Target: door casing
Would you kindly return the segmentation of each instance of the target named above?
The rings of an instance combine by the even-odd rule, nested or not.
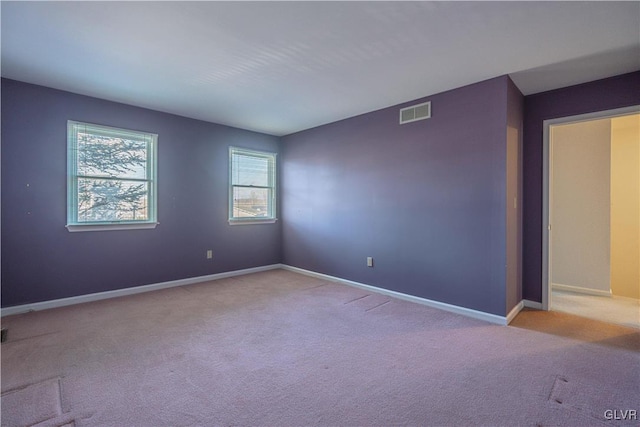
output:
[[[634,106],[583,114],[552,119],[543,121],[543,197],[542,252],[542,310],[549,310],[551,306],[550,273],[551,264],[550,235],[551,231],[550,224],[550,181],[551,165],[550,134],[550,128],[555,125],[581,122],[599,119],[619,117],[640,112],[640,105]]]

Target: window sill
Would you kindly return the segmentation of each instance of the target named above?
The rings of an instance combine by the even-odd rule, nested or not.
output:
[[[255,220],[257,219],[243,220],[231,219],[228,221],[230,225],[238,225],[267,224],[271,224],[276,223],[277,219],[273,219]]]
[[[156,222],[151,223],[138,223],[106,224],[92,224],[82,225],[78,224],[70,225],[65,225],[69,232],[78,232],[101,231],[129,230],[140,229],[153,229],[160,223]]]

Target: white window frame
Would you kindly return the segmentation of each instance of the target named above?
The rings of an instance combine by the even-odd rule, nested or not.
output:
[[[229,201],[228,220],[231,225],[248,224],[256,224],[275,223],[277,220],[277,210],[276,206],[277,200],[276,189],[277,153],[260,151],[235,147],[229,147]],[[235,185],[233,182],[233,158],[234,154],[264,158],[268,159],[269,162],[268,179],[269,186],[257,186]],[[253,188],[266,189],[270,190],[270,194],[268,208],[268,216],[264,217],[235,217],[233,213],[234,211],[234,201],[233,196],[234,192],[234,188]]]
[[[143,132],[87,123],[69,120],[67,124],[67,153],[68,157],[67,166],[67,223],[66,228],[71,232],[140,229],[148,229],[157,227],[157,141],[158,135],[147,132]],[[148,183],[147,189],[148,215],[147,220],[93,221],[78,221],[78,179],[83,178],[78,175],[78,163],[77,136],[80,129],[84,132],[94,132],[98,134],[109,134],[117,137],[143,139],[147,140],[146,161],[146,177],[139,181]]]

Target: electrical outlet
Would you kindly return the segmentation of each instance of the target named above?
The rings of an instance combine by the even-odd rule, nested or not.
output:
[[[207,250],[206,254],[206,258],[208,259],[212,259],[213,256],[212,251],[213,250]]]
[[[371,257],[367,257],[366,262],[367,260],[367,266],[369,267],[373,267],[373,258]]]

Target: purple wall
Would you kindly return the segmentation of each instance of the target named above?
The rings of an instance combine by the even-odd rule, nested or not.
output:
[[[69,93],[2,78],[2,303],[4,307],[216,273],[277,263],[281,260],[281,224],[228,226],[228,146],[232,145],[278,152],[279,138]],[[66,228],[66,127],[68,119],[158,133],[158,228],[151,230],[137,230],[69,233]],[[206,260],[206,249],[213,249],[214,260]]]
[[[525,97],[524,147],[523,182],[524,187],[523,274],[523,299],[541,302],[542,294],[542,203],[543,192],[542,188],[543,160],[543,121],[546,120],[631,106],[640,104],[640,71],[623,75]]]
[[[287,136],[281,139],[265,135],[9,80],[2,78],[2,307],[11,306],[283,262],[287,264],[414,295],[504,316],[520,298],[541,302],[542,206],[542,127],[544,120],[640,104],[640,71],[629,74],[524,97],[522,292],[505,284],[505,122],[512,126],[522,115],[522,95],[505,76]],[[159,133],[159,226],[153,230],[71,233],[66,230],[66,123],[68,119]],[[282,145],[280,187],[282,225],[228,226],[227,219],[228,145],[275,151]],[[399,126],[398,108],[425,100],[432,100],[432,119]],[[214,261],[205,260],[205,249],[214,249]],[[365,267],[366,256],[374,256],[375,268]]]
[[[499,315],[505,315],[505,154],[508,77],[504,76],[284,137],[282,146],[283,262],[290,265],[413,295]],[[398,109],[424,100],[432,101],[432,119],[403,125],[398,124]],[[366,256],[374,257],[375,268],[366,267]]]

